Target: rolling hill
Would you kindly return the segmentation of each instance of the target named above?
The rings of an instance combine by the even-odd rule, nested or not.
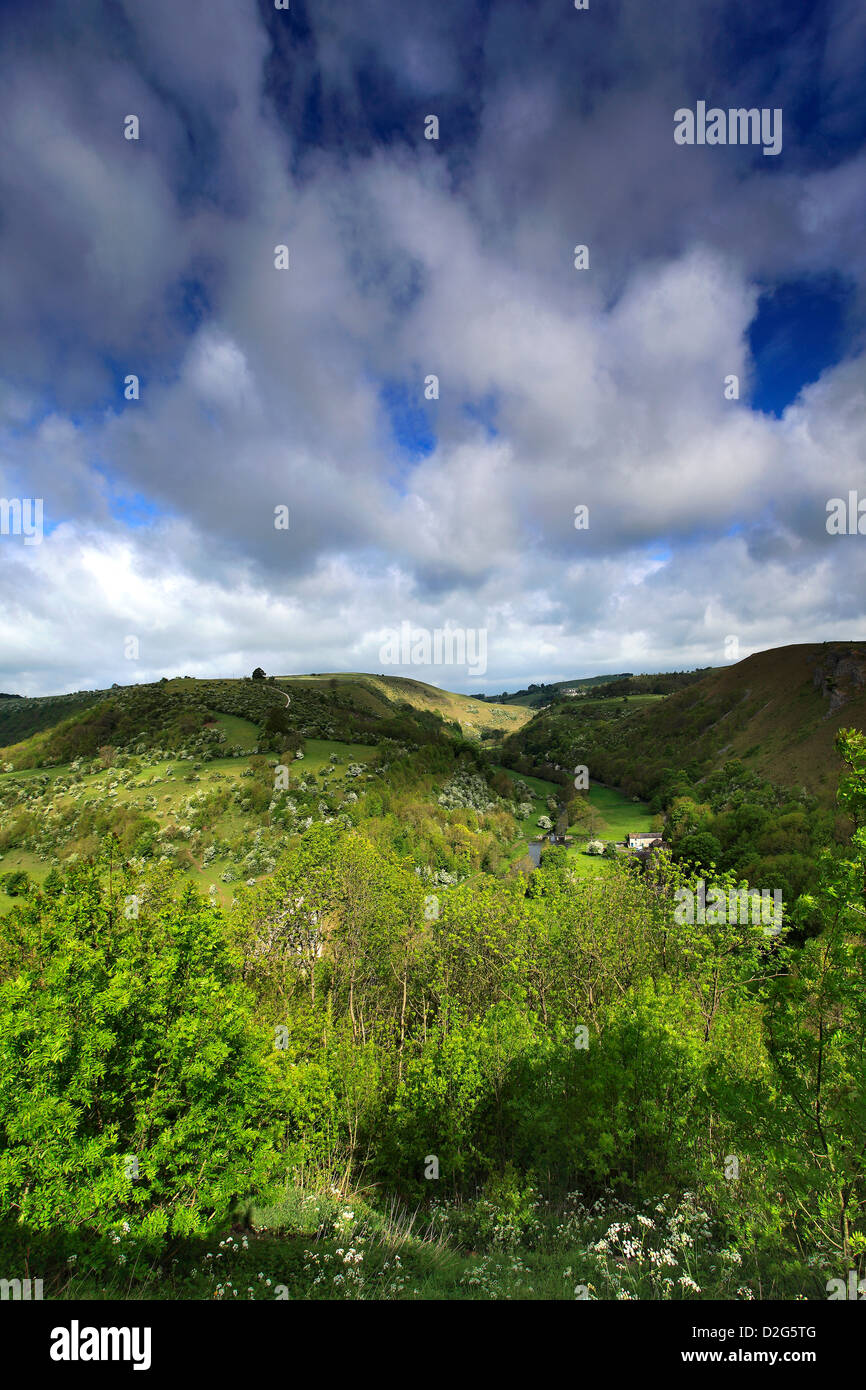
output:
[[[237,879],[249,882],[270,872],[281,852],[315,822],[346,828],[357,823],[414,856],[419,871],[464,876],[474,866],[507,870],[524,844],[510,782],[504,798],[493,790],[484,742],[496,743],[530,717],[528,710],[504,710],[411,679],[351,673],[316,673],[282,678],[201,680],[185,677],[46,700],[10,699],[6,720],[0,705],[0,737],[19,736],[0,748],[0,913],[28,881],[42,884],[53,869],[97,855],[108,834],[115,835],[124,854],[181,868],[199,886],[229,901]],[[463,823],[463,811],[473,812],[471,825]]]
[[[457,723],[468,737],[483,737],[485,733],[493,732],[502,735],[515,731],[531,718],[530,709],[508,707],[500,702],[491,703],[458,693],[451,692],[411,678],[360,673],[324,673],[326,674],[277,677],[279,683],[289,689],[294,686],[350,694],[364,707],[374,713],[383,714],[404,703],[414,709],[438,714],[447,721]]]
[[[110,743],[127,721],[139,717],[150,734],[161,729],[184,708],[199,713],[238,715],[263,726],[270,709],[282,707],[282,697],[274,691],[281,689],[291,696],[287,725],[333,737],[333,721],[352,725],[354,734],[377,728],[380,720],[394,720],[407,713],[443,719],[471,739],[499,738],[518,729],[531,717],[530,711],[486,703],[412,679],[360,673],[322,673],[255,680],[175,678],[152,683],[47,697],[0,697],[0,761],[19,767],[33,766],[46,758],[63,761],[55,730],[71,721],[74,725],[103,732],[102,743]]]
[[[839,727],[866,728],[866,642],[832,642],[787,646],[756,653],[727,668],[714,669],[691,686],[647,705],[618,711],[612,700],[607,709],[588,710],[562,703],[537,715],[525,728],[505,742],[510,757],[528,756],[538,764],[588,762],[592,776],[649,797],[671,769],[689,769],[692,779],[700,779],[732,760],[740,761],[748,771],[780,786],[805,790],[826,804],[833,800],[840,766],[833,745]]]

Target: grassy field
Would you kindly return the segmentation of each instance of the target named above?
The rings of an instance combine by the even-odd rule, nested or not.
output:
[[[647,693],[624,696],[606,697],[601,696],[597,697],[591,696],[574,698],[572,703],[580,709],[587,708],[626,706],[630,708],[641,708],[655,704],[667,698],[663,695]]]
[[[584,847],[585,841],[581,839],[577,844],[567,847],[567,853],[570,869],[581,878],[594,878],[601,877],[609,872],[614,861],[605,859],[602,855],[590,855],[585,852]]]
[[[320,771],[329,761],[332,754],[336,754],[338,761],[336,766],[340,767],[349,763],[365,763],[370,761],[377,751],[375,747],[367,745],[343,743],[330,740],[306,739],[304,743],[305,754],[304,767],[306,771]]]
[[[254,751],[258,740],[259,732],[256,726],[252,722],[232,715],[221,714],[215,717],[216,726],[225,734],[228,744],[240,747],[250,752]]]
[[[653,818],[646,803],[634,801],[616,789],[597,783],[590,783],[589,800],[599,818],[596,824],[596,836],[604,841],[624,841],[627,834],[650,830]]]
[[[25,870],[34,881],[41,883],[49,871],[49,865],[41,860],[37,854],[29,851],[14,850],[0,857],[0,874],[5,874],[14,870]],[[0,888],[0,913],[6,912],[15,904],[16,900]]]
[[[243,776],[250,766],[258,735],[255,724],[235,716],[218,715],[215,723],[226,735],[228,744],[247,749],[249,756],[221,758],[195,765],[191,760],[172,758],[147,766],[110,792],[116,773],[112,767],[84,776],[85,795],[110,796],[117,808],[132,804],[142,805],[144,796],[155,796],[157,804],[148,813],[164,825],[181,819],[181,811],[192,791],[205,794],[218,788],[234,789],[244,785]],[[292,764],[293,773],[309,776],[330,767],[331,755],[336,755],[335,773],[339,775],[350,763],[367,764],[377,751],[373,746],[307,738],[304,758]],[[226,904],[235,893],[232,885],[221,882],[221,875],[231,860],[218,856],[205,865],[196,861],[189,869],[190,881],[206,892],[214,885],[218,900]],[[35,883],[42,883],[51,868],[50,860],[28,850],[13,848],[0,857],[0,874],[24,869]],[[231,803],[216,819],[211,828],[216,836],[229,840],[242,833],[247,823],[244,813]],[[0,774],[0,782],[12,778],[16,781],[45,777],[51,782],[69,772],[68,765]],[[0,889],[0,914],[14,905],[15,899]],[[62,794],[56,798],[58,810],[70,799]]]
[[[593,837],[605,842],[623,842],[628,834],[651,829],[653,818],[646,803],[636,803],[615,788],[591,782],[588,795],[588,801],[596,814],[592,823]],[[578,827],[572,827],[569,833],[574,837],[574,843],[566,850],[575,872],[583,876],[595,876],[609,867],[609,862],[598,856],[589,855],[584,851],[588,836],[580,832]]]
[[[651,829],[653,818],[646,803],[636,803],[616,789],[591,782],[588,797],[589,802],[596,814],[592,824],[592,834],[603,841],[623,841],[628,834]],[[515,861],[526,853],[526,841],[535,839],[542,834],[537,825],[538,818],[543,815],[552,817],[546,803],[549,796],[561,797],[563,789],[557,784],[500,767],[496,771],[502,771],[513,781],[521,780],[529,786],[533,794],[533,812],[520,822],[520,839],[514,846]],[[585,845],[591,833],[572,826],[570,833],[575,841],[567,850],[576,872],[583,876],[595,876],[606,871],[608,864],[599,857],[585,854]]]

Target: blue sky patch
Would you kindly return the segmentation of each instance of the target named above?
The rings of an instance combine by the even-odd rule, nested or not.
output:
[[[430,455],[436,447],[437,439],[431,421],[431,411],[436,409],[436,401],[425,402],[419,386],[410,387],[404,382],[391,381],[383,385],[380,392],[380,399],[387,416],[391,438],[404,459],[414,463]]]
[[[751,401],[752,409],[779,417],[796,398],[804,386],[817,380],[823,371],[839,362],[845,354],[848,338],[848,311],[853,299],[853,286],[840,274],[787,281],[764,292],[758,303],[757,312],[748,330],[749,345],[754,360],[755,374]]]

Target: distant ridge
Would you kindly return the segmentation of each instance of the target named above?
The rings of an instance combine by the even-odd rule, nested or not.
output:
[[[561,701],[538,714],[505,745],[515,752],[525,751],[544,761],[544,752],[563,765],[582,760],[590,764],[599,780],[651,797],[667,769],[691,767],[695,777],[704,776],[733,759],[777,785],[804,789],[826,802],[834,798],[840,767],[833,741],[842,727],[866,728],[866,642],[839,641],[785,646],[756,653],[730,666],[711,670],[694,683],[647,706],[623,712],[620,717],[601,722],[587,721],[577,703]]]
[[[540,707],[546,699],[565,689],[574,688],[586,688],[613,681],[630,678],[633,673],[628,672],[569,679],[550,683],[531,683],[528,687],[509,694],[496,695],[478,694],[471,697],[489,703],[521,705],[527,707]]]
[[[408,710],[422,716],[437,715],[460,730],[465,737],[482,740],[517,731],[532,715],[528,709],[481,703],[469,696],[445,690],[409,677],[336,672],[311,675],[279,676],[253,680],[249,677],[222,679],[201,679],[185,676],[100,690],[41,697],[0,697],[0,749],[17,749],[15,756],[41,756],[39,750],[20,747],[28,740],[44,734],[97,706],[92,718],[105,721],[106,729],[113,726],[112,710],[132,700],[140,700],[148,691],[180,697],[184,703],[230,712],[232,699],[253,697],[251,692],[256,690],[263,718],[276,696],[267,694],[277,688],[287,694],[297,690],[289,721],[314,698],[321,705],[354,710],[361,718],[393,719]]]

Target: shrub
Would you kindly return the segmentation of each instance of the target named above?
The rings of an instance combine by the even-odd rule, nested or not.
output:
[[[16,870],[3,875],[0,882],[8,895],[14,897],[26,895],[31,885],[30,877],[24,870]]]
[[[134,885],[126,880],[111,899],[96,867],[88,865],[71,873],[66,892],[52,901],[34,897],[7,922],[0,1000],[0,1210],[37,1229],[85,1226],[105,1232],[125,1220],[134,1231],[153,1236],[201,1231],[226,1210],[231,1195],[259,1179],[268,1154],[264,1084],[236,962],[224,938],[219,914],[189,889],[177,894],[166,877],[142,893],[140,911],[128,917],[123,908]]]

